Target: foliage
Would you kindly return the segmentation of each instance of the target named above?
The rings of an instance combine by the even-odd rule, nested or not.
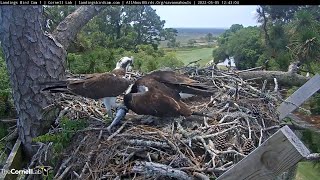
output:
[[[177,58],[175,53],[171,52],[172,53],[168,53],[164,56],[159,58],[158,60],[158,64],[157,69],[165,67],[177,68],[182,66],[185,64]]]
[[[165,21],[161,20],[154,9],[150,6],[108,6],[88,23],[83,28],[77,36],[77,38],[68,50],[68,68],[74,73],[96,73],[109,71],[113,69],[117,60],[123,56],[134,56],[136,60],[135,63],[137,68],[145,72],[153,70],[164,66],[168,66],[172,67],[181,66],[182,63],[175,58],[173,53],[166,55],[162,50],[158,50],[159,41],[168,40],[168,47],[178,47],[181,45],[176,40],[177,30],[172,28],[164,28]],[[51,23],[51,30],[69,14],[76,9],[75,6],[45,6],[46,20]]]
[[[164,40],[167,40],[167,44],[166,44],[168,48],[177,48],[181,46],[181,42],[179,41],[177,41],[177,36],[178,32],[177,29],[170,28],[166,28],[162,33],[162,36],[165,37]]]
[[[162,67],[179,67],[183,65],[182,61],[178,60],[175,55],[175,53],[166,53],[162,50],[156,50],[150,45],[138,45],[135,52],[131,51],[127,51],[121,48],[115,49],[110,49],[98,48],[94,50],[82,53],[68,53],[68,65],[71,72],[76,73],[98,73],[111,71],[115,67],[116,63],[121,57],[126,56],[134,56],[134,68],[140,70],[144,72],[148,72]]]
[[[125,51],[122,49],[109,49],[97,48],[97,49],[83,53],[69,53],[67,58],[68,62],[69,69],[74,73],[100,73],[112,70],[115,66],[116,64],[116,60],[120,58],[120,55]]]
[[[282,6],[278,5],[274,6],[275,5],[271,5],[267,6],[261,6],[261,9],[262,7],[267,15],[268,13],[268,16],[272,23],[276,24],[279,23],[287,23],[291,21],[295,13],[299,8],[300,7],[292,5]]]
[[[318,92],[316,95],[312,96],[312,98],[310,100],[310,105],[309,103],[310,107],[310,110],[312,114],[316,115],[320,115],[320,95]]]
[[[213,35],[211,34],[213,33],[208,33],[205,37],[206,41],[208,42],[212,42],[214,39]]]
[[[55,161],[59,156],[59,155],[63,150],[65,148],[69,145],[74,134],[79,130],[83,129],[88,126],[86,120],[79,119],[77,120],[70,120],[64,116],[61,120],[60,125],[62,129],[62,130],[55,134],[48,133],[34,138],[33,139],[34,142],[42,142],[44,143],[49,142],[53,142],[54,160]]]
[[[286,98],[287,98],[293,94],[297,89],[298,91],[298,88],[300,87],[295,86],[291,87],[291,88],[287,90],[286,94]]]
[[[261,6],[261,7],[269,18],[264,20],[270,22],[264,30],[269,35],[268,39],[264,37],[265,41],[269,40],[271,44],[266,44],[266,58],[270,58],[270,64],[273,69],[286,71],[291,61],[298,61],[303,65],[299,68],[304,72],[308,72],[315,74],[320,72],[320,67],[319,63],[320,53],[320,6]],[[312,114],[320,114],[320,96],[316,94],[306,102],[310,107]]]
[[[309,130],[304,130],[302,133],[303,137],[302,135],[302,141],[306,144],[307,144],[309,149],[310,149],[311,152],[318,152],[319,154],[320,150],[320,138],[318,134]]]
[[[142,46],[138,46],[138,52],[133,54],[135,58],[134,65],[135,68],[143,72],[149,72],[160,68],[167,67],[175,68],[178,67],[183,66],[183,62],[177,59],[176,55],[173,52],[165,54],[162,50],[153,50],[150,46],[146,46],[144,45]]]
[[[190,46],[194,46],[194,45],[196,42],[197,41],[193,39],[189,39],[191,40],[188,40],[187,44]]]
[[[215,63],[221,62],[225,60],[226,58],[230,58],[230,50],[228,47],[229,40],[232,35],[238,31],[243,28],[243,26],[238,24],[234,24],[229,28],[231,29],[226,30],[224,33],[219,36],[217,40],[218,44],[217,48],[213,49],[212,54],[215,60]]]
[[[296,177],[297,180],[318,180],[320,175],[320,173],[319,168],[313,166],[315,165],[311,162],[299,162],[298,165],[298,171]]]
[[[316,18],[312,16],[312,13],[304,10],[297,12],[294,20],[290,25],[290,39],[291,43],[289,46],[292,52],[293,58],[301,62],[307,70],[312,72],[312,67],[311,69],[310,63],[315,62],[319,62],[320,54],[320,49],[319,51],[320,45],[320,22],[316,20]]]
[[[219,47],[213,50],[213,56],[216,61],[222,61],[227,58],[232,57],[235,59],[235,63],[238,69],[243,69],[255,67],[259,57],[263,54],[262,49],[262,42],[260,36],[259,29],[256,27],[250,27],[244,28],[238,25],[233,25],[231,29],[227,31],[218,39],[218,43]]]
[[[312,66],[313,62],[319,62],[320,54],[320,6],[260,6],[257,10],[257,18],[261,25],[260,27],[251,27],[245,28],[241,25],[237,24],[233,25],[218,38],[218,48],[212,51],[215,61],[221,61],[228,57],[233,56],[239,69],[249,68],[256,65],[261,66],[266,66],[265,62],[268,61],[269,70],[279,70],[286,71],[289,65],[293,61],[300,61],[302,64],[302,69],[310,72],[315,73]]]
[[[173,48],[180,47],[180,42],[177,42],[176,38],[172,38],[174,39],[170,39],[167,43],[167,47],[169,48]]]
[[[9,125],[3,122],[0,122],[0,139],[1,139],[8,135],[9,134],[8,129],[9,127],[7,126]],[[0,156],[0,165],[3,165],[5,162],[7,158],[7,154],[6,153],[2,153]],[[3,152],[5,151],[7,147],[6,146],[6,141],[0,141],[0,151]]]
[[[2,51],[2,49],[0,49],[0,89],[0,117],[6,117],[10,115],[11,108],[13,105],[12,99],[11,96],[11,90],[9,80],[9,76],[8,74],[6,65]]]
[[[161,20],[154,9],[150,6],[108,6],[97,16],[92,19],[82,30],[78,35],[77,39],[73,45],[69,48],[69,52],[81,52],[89,50],[93,50],[98,47],[107,48],[122,48],[128,50],[136,50],[136,45],[150,45],[157,49],[160,41],[167,40],[175,47],[179,45],[176,41],[177,30],[170,28],[164,28],[165,21]],[[76,9],[76,6],[45,6],[45,10],[46,18],[45,22],[49,22],[49,31],[52,31],[65,17]]]
[[[60,5],[56,5],[54,6],[44,6],[44,26],[47,31],[52,32],[56,27],[65,17],[71,13],[76,10],[77,7],[75,6],[68,6]]]
[[[258,10],[258,19],[262,24],[263,37],[265,44],[265,53],[268,58],[274,58],[278,65],[281,66],[280,70],[285,70],[290,63],[292,61],[300,61],[302,64],[302,69],[312,72],[311,63],[318,60],[320,56],[319,46],[320,48],[319,37],[320,33],[319,29],[320,25],[319,22],[320,18],[319,14],[320,6],[261,6]],[[281,62],[285,60],[285,64]]]

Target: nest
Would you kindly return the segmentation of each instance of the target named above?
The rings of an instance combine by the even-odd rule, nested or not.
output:
[[[208,68],[201,69],[185,68],[183,72],[193,78],[209,85],[216,89],[216,93],[211,98],[195,97],[185,100],[192,110],[210,115],[210,117],[193,116],[185,118],[178,118],[154,119],[152,123],[144,121],[150,117],[137,115],[129,111],[126,117],[113,134],[109,134],[106,128],[108,124],[104,119],[105,110],[101,102],[70,95],[63,95],[56,102],[62,109],[56,121],[56,126],[49,132],[54,133],[59,127],[59,117],[65,116],[75,121],[80,118],[87,118],[91,126],[76,133],[68,148],[66,148],[54,170],[55,178],[60,179],[154,179],[191,179],[195,177],[202,179],[217,177],[229,169],[259,146],[279,128],[278,116],[276,109],[278,103],[277,92],[268,90],[265,83],[261,86],[249,81],[245,81],[238,77],[236,73],[219,71]],[[45,161],[39,162],[41,156],[47,155],[48,144],[43,144],[35,156],[33,164],[45,164]],[[128,75],[132,78],[140,77],[137,73]]]

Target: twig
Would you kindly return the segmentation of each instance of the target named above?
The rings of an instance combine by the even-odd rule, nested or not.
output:
[[[123,122],[123,125],[115,132],[107,138],[107,141],[109,141],[113,138],[118,134],[119,134],[124,127],[125,127],[128,122],[127,120],[124,124]]]
[[[278,83],[276,78],[274,78],[274,82],[275,86],[274,88],[274,92],[278,92]]]
[[[36,154],[34,154],[31,160],[31,162],[28,167],[31,168],[36,164],[36,162],[39,158],[40,157],[43,150],[41,149],[46,145],[43,143],[38,142],[37,144],[40,145],[40,146],[37,151]]]
[[[45,163],[47,160],[47,156],[50,146],[52,146],[53,142],[50,142],[47,146],[45,152]]]
[[[62,117],[67,113],[70,108],[69,107],[65,107],[64,109],[60,111],[58,116],[55,121],[55,125],[58,125],[59,124]]]
[[[86,135],[81,141],[79,145],[72,155],[66,160],[62,163],[57,172],[55,176],[55,178],[59,178],[58,177],[60,173],[72,159],[79,151],[81,147],[88,137],[90,135]]]
[[[204,180],[210,180],[210,178],[204,174],[196,172],[193,172],[193,176],[197,178],[197,179]]]
[[[8,142],[9,141],[11,141],[17,138],[18,136],[18,130],[16,127],[13,131],[6,136],[1,139],[0,141],[4,140]]]
[[[217,113],[221,113],[227,109],[227,107],[228,109],[230,104],[228,103],[226,103],[224,107],[221,109],[217,111]]]
[[[159,132],[159,136],[163,138],[173,150],[179,153],[180,157],[182,157],[182,158],[187,160],[189,165],[193,165],[192,161],[184,155],[176,145],[166,138],[163,134]]]
[[[261,91],[263,93],[264,93],[266,88],[267,82],[267,80],[264,80],[263,85]]]
[[[0,119],[1,122],[6,123],[16,123],[18,119]]]
[[[212,138],[219,135],[223,134],[234,129],[238,127],[238,125],[236,126],[234,126],[219,132],[212,134],[197,136],[193,137],[193,139],[198,139],[200,137],[205,139],[206,138]]]
[[[81,132],[94,131],[108,131],[108,129],[106,128],[100,128],[88,127],[90,128],[81,129],[83,130],[79,130],[76,132]]]
[[[267,128],[263,129],[263,131],[267,131],[275,129],[279,129],[281,127],[278,125],[274,126],[271,126]]]
[[[88,169],[89,167],[89,166],[88,162],[91,161],[92,157],[94,153],[93,151],[95,150],[91,150],[88,156],[87,160],[84,165],[81,172],[80,177],[80,179],[83,179],[84,175]]]
[[[248,130],[248,139],[252,139],[252,132],[249,121],[249,118],[246,117],[245,119],[248,127],[249,132]]]
[[[262,143],[263,133],[263,129],[261,127],[260,132],[259,145],[259,147]]]
[[[56,180],[60,180],[64,179],[64,178],[72,167],[74,165],[71,165],[69,166],[63,171],[59,177],[55,178]]]

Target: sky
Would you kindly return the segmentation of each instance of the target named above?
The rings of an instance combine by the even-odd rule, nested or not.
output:
[[[166,21],[165,27],[168,28],[186,27],[201,28],[229,28],[233,24],[241,24],[246,27],[249,26],[253,26],[257,25],[255,15],[255,11],[257,6],[221,6],[198,6],[194,5],[190,6],[185,5],[175,6],[166,6],[152,6],[152,8],[156,9],[157,14],[161,17],[161,19]]]

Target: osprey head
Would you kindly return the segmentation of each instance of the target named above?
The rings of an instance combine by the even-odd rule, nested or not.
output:
[[[127,71],[132,68],[129,68],[133,66],[134,59],[132,55],[131,57],[123,57],[118,61],[116,65],[116,69],[120,69],[121,68],[126,70]]]

